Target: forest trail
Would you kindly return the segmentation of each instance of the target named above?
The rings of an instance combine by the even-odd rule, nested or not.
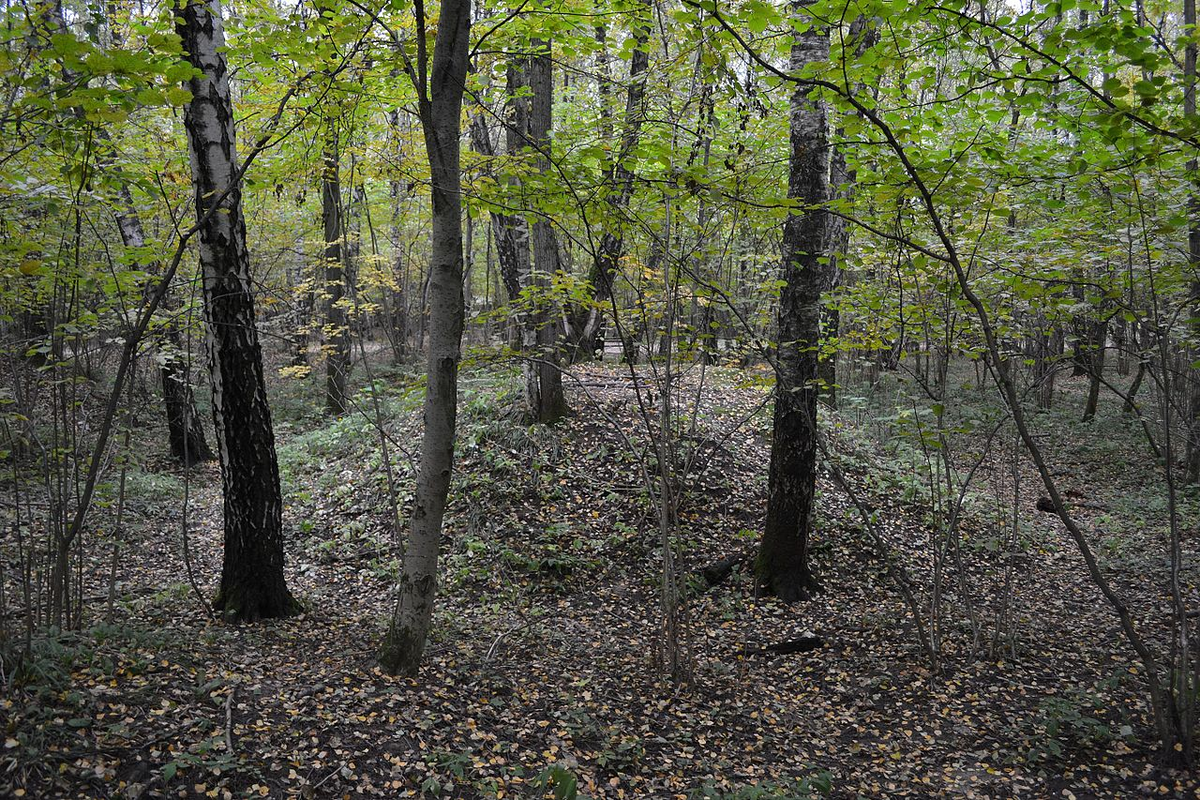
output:
[[[719,370],[697,395],[695,372],[685,379],[680,419],[695,419],[693,468],[681,497],[678,533],[687,581],[685,640],[694,682],[676,687],[659,676],[654,655],[660,643],[655,522],[620,432],[642,442],[630,376],[614,366],[593,366],[567,387],[575,414],[553,430],[514,425],[496,377],[484,371],[465,380],[460,460],[443,547],[442,592],[427,664],[418,681],[387,677],[376,666],[375,649],[390,608],[395,571],[373,428],[360,417],[282,435],[290,584],[307,609],[302,616],[250,626],[207,623],[180,563],[179,511],[148,507],[140,541],[119,562],[119,605],[114,622],[61,653],[52,691],[8,698],[10,772],[35,796],[355,796],[532,797],[539,777],[574,775],[580,792],[596,798],[803,796],[830,783],[830,796],[1113,796],[1191,793],[1195,787],[1160,771],[1128,734],[1145,725],[1134,665],[1111,641],[1115,623],[1079,579],[1074,556],[1040,541],[1030,544],[1041,556],[1020,558],[1016,659],[980,647],[972,659],[962,617],[945,620],[940,674],[930,671],[910,619],[845,496],[823,475],[815,561],[827,592],[792,608],[755,596],[746,565],[707,591],[694,572],[752,545],[761,510],[769,422],[759,414],[764,388]],[[220,567],[220,484],[214,465],[190,471],[189,549],[204,597],[212,597]],[[928,534],[911,506],[870,487],[889,545],[915,575],[928,567]],[[826,640],[821,650],[778,656],[743,652],[813,630]],[[996,576],[985,571],[970,576],[973,606],[986,618],[999,592]],[[418,423],[411,411],[388,425],[398,442]],[[41,724],[41,739],[16,746],[14,737]],[[43,755],[34,763],[19,756],[35,743]],[[1123,703],[1100,702],[1098,685]]]

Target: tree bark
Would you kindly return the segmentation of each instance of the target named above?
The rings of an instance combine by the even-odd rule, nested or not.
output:
[[[637,16],[633,24],[634,45],[632,49],[624,119],[618,149],[608,170],[606,201],[612,212],[609,228],[601,237],[588,277],[593,293],[593,302],[587,307],[567,310],[569,344],[574,360],[591,360],[598,350],[598,339],[603,323],[602,306],[611,298],[618,265],[625,249],[622,217],[633,195],[634,174],[627,164],[639,142],[642,124],[645,118],[645,78],[649,63],[649,52],[646,46],[649,40],[652,10],[648,2],[641,2],[635,12]],[[602,67],[607,68],[607,56]]]
[[[414,675],[419,668],[429,631],[436,590],[436,571],[443,519],[453,466],[458,374],[464,318],[462,280],[463,271],[460,151],[460,118],[467,67],[471,14],[471,0],[442,0],[431,66],[419,62],[419,73],[411,76],[417,85],[420,116],[430,168],[433,218],[429,294],[431,308],[422,450],[414,502],[411,534],[399,583],[397,604],[379,654],[381,665],[392,674]]]
[[[408,331],[407,318],[407,277],[401,227],[404,192],[401,182],[393,177],[389,185],[391,204],[391,219],[390,232],[393,248],[392,268],[394,285],[388,293],[388,301],[390,305],[390,333],[395,363],[403,363],[406,356]],[[395,138],[393,152],[398,160],[403,159],[403,151],[399,110],[394,109],[388,113],[389,127]]]
[[[197,214],[202,221],[199,233],[199,251],[205,304],[214,413],[224,492],[224,555],[220,588],[212,606],[231,620],[249,620],[290,615],[299,609],[285,582],[279,474],[257,330],[237,164],[234,122],[219,0],[177,6],[176,30],[188,60],[201,73],[187,83],[193,97],[185,108],[184,123],[187,131]],[[207,214],[211,203],[220,201],[219,212]]]
[[[826,254],[829,215],[823,206],[830,198],[830,150],[824,104],[806,86],[798,85],[791,98],[789,180],[789,198],[796,200],[805,210],[789,215],[784,225],[783,242],[782,286],[778,310],[778,345],[775,356],[776,382],[773,437],[770,458],[766,518],[755,570],[760,586],[788,603],[807,598],[818,586],[809,567],[807,545],[812,526],[816,471],[816,445],[818,350],[821,328],[822,259]],[[828,61],[830,49],[827,30],[816,24],[796,34],[791,51],[791,72],[798,73],[808,65]],[[802,3],[793,3],[797,13],[803,9]]]
[[[206,440],[200,418],[196,411],[192,387],[186,364],[179,361],[178,354],[182,351],[178,327],[170,317],[163,329],[162,338],[167,344],[166,348],[158,348],[161,358],[159,371],[168,431],[168,439],[172,455],[187,466],[216,459]],[[121,183],[116,191],[120,209],[114,216],[125,248],[142,248],[147,244],[141,217],[134,205],[132,193],[127,184]],[[56,0],[50,8],[52,26],[59,32],[69,33],[60,0]],[[98,126],[94,132],[106,151],[112,145],[107,129]],[[164,298],[162,306],[169,314],[173,309],[169,292]],[[77,77],[73,72],[64,69],[64,78],[69,82]],[[114,36],[113,46],[119,45],[119,39]]]
[[[549,424],[556,422],[568,413],[563,387],[559,357],[558,314],[554,313],[554,303],[547,295],[553,277],[560,269],[557,237],[550,221],[543,215],[538,215],[532,225],[532,246],[536,270],[530,273],[529,285],[535,289],[535,309],[528,315],[525,336],[525,351],[532,359],[526,361],[526,401],[529,418],[536,423]],[[549,41],[535,39],[530,43],[535,54],[528,63],[528,80],[532,93],[530,113],[530,137],[537,152],[537,170],[544,175],[550,171],[550,159],[553,95],[553,73]]]
[[[1185,480],[1189,483],[1200,481],[1200,376],[1195,369],[1189,371],[1187,386],[1189,393],[1190,417],[1188,421],[1185,456]],[[1184,0],[1184,30],[1193,33],[1187,39],[1184,55],[1184,116],[1189,122],[1197,119],[1196,85],[1198,49],[1194,34],[1197,18],[1195,0]],[[1200,267],[1200,191],[1197,187],[1200,169],[1198,160],[1194,157],[1189,159],[1186,166],[1188,190],[1187,201],[1188,227],[1188,267],[1194,276]],[[1191,283],[1190,298],[1194,309],[1200,302],[1200,278]],[[1200,341],[1200,322],[1194,322],[1191,330],[1193,341]],[[1200,316],[1193,309],[1192,318]]]
[[[345,270],[343,260],[343,226],[341,208],[341,188],[339,162],[339,146],[335,120],[326,120],[327,127],[323,151],[321,187],[323,229],[324,233],[324,272],[326,307],[326,412],[336,415],[344,414],[347,406],[346,387],[349,365],[350,349],[347,314],[342,301],[345,295]]]
[[[187,467],[216,458],[206,440],[200,417],[196,410],[193,391],[186,363],[179,359],[182,350],[178,326],[170,319],[163,329],[162,337],[168,347],[159,349],[161,357],[159,371],[168,431],[168,439],[172,455]],[[121,187],[117,196],[126,209],[117,215],[117,222],[124,246],[131,248],[145,247],[146,240],[140,216],[133,207],[132,196],[127,187]],[[164,302],[164,308],[168,313],[173,310],[170,302]]]

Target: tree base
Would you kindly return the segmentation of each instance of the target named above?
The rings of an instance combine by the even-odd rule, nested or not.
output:
[[[771,574],[765,574],[760,565],[758,577],[758,590],[764,594],[773,595],[784,603],[790,605],[797,602],[806,601],[823,592],[823,587],[810,570],[805,569]]]
[[[231,623],[254,622],[265,619],[288,618],[304,611],[301,605],[286,588],[272,592],[229,589],[222,587],[213,603],[213,610],[219,614],[224,621]]]
[[[398,628],[393,620],[378,652],[378,659],[381,667],[390,675],[413,677],[417,675],[423,653],[423,642],[419,642],[416,637],[405,629]]]

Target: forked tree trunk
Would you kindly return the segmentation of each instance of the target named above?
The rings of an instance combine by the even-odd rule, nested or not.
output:
[[[213,604],[229,620],[249,620],[290,615],[299,609],[285,582],[279,474],[257,330],[237,164],[234,123],[219,0],[189,4],[176,7],[176,29],[188,61],[201,72],[187,83],[193,97],[185,108],[184,121],[187,130],[197,214],[202,223],[198,234],[203,285],[215,422],[224,494],[224,555],[220,588]],[[219,203],[219,212],[207,214],[213,203]]]
[[[788,603],[807,598],[817,585],[808,562],[807,544],[812,525],[816,470],[817,379],[823,276],[822,258],[826,255],[829,216],[822,205],[830,199],[830,153],[824,104],[802,85],[795,88],[791,101],[789,179],[789,196],[806,210],[788,216],[784,226],[782,277],[784,282],[779,299],[774,425],[769,468],[766,518],[756,566],[760,586]],[[808,65],[828,60],[830,49],[827,31],[817,23],[795,35],[791,53],[791,72],[799,73]],[[794,2],[793,7],[798,13],[803,5]]]
[[[436,571],[444,514],[453,465],[459,360],[464,319],[462,280],[463,265],[461,203],[460,118],[466,73],[471,16],[471,0],[442,0],[431,66],[419,63],[417,79],[420,113],[431,177],[433,212],[429,293],[431,310],[422,447],[412,518],[412,528],[398,588],[397,604],[379,654],[381,665],[391,673],[414,675],[419,668],[429,631],[436,590]]]

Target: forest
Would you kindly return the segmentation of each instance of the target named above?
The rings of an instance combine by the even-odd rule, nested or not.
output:
[[[1200,797],[1200,183],[1196,0],[87,0],[0,0],[0,760],[0,797],[264,797],[601,798]]]

